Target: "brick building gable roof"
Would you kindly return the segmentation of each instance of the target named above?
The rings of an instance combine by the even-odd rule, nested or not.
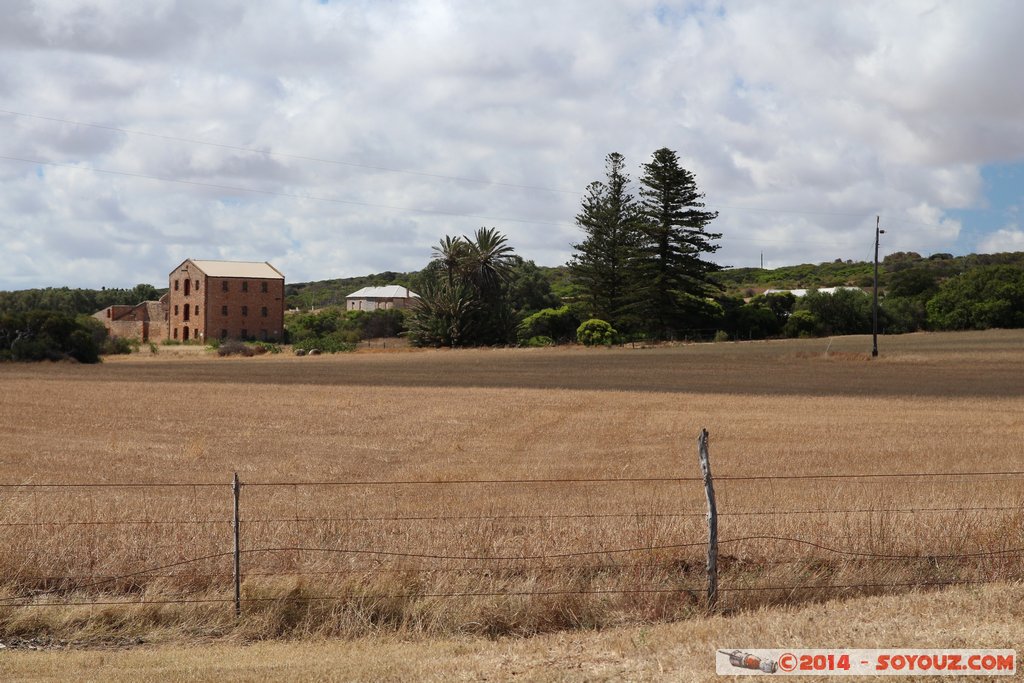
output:
[[[192,263],[208,276],[213,277],[231,277],[261,279],[284,279],[284,275],[267,262],[254,262],[188,259]]]

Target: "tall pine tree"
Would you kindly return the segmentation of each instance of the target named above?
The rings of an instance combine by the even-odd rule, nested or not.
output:
[[[606,320],[619,330],[630,327],[629,304],[631,300],[631,261],[639,244],[640,230],[639,212],[634,197],[627,191],[630,180],[624,169],[624,157],[617,152],[606,156],[606,182],[595,181],[589,185],[576,221],[587,237],[580,243],[572,246],[576,251],[569,263],[575,283],[580,287],[589,306],[591,316]]]
[[[722,268],[703,257],[719,249],[715,242],[722,234],[707,232],[707,226],[719,214],[704,210],[703,194],[699,192],[693,174],[680,166],[676,152],[663,147],[653,153],[651,162],[643,165],[640,194],[640,212],[642,216],[642,232],[635,269],[636,280],[632,289],[637,309],[641,313],[648,331],[656,337],[673,338],[680,332],[698,325],[707,307],[707,298],[717,287],[710,278],[710,274]]]

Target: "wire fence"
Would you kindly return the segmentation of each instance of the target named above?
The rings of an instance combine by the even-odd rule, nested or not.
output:
[[[586,477],[297,481],[0,483],[0,527],[4,589],[0,609],[135,605],[233,605],[237,614],[263,603],[338,603],[395,600],[547,599],[561,596],[600,599],[676,597],[681,603],[709,607],[708,568],[713,558],[717,567],[714,595],[761,595],[764,602],[1024,579],[1024,509],[1019,470],[955,472],[879,472],[718,476],[722,535],[709,554],[708,509],[701,505],[704,477]],[[281,577],[313,581],[306,590],[276,589],[272,582]]]

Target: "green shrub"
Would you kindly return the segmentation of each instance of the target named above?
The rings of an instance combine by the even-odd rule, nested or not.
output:
[[[813,313],[807,310],[798,310],[791,315],[784,328],[784,334],[788,337],[814,337],[821,336],[823,332],[823,326],[819,318]]]
[[[582,344],[588,346],[596,346],[600,345],[609,346],[614,343],[616,336],[616,332],[608,322],[597,319],[591,319],[581,323],[577,329],[577,341]]]
[[[290,315],[286,322],[287,339],[293,344],[303,343],[310,339],[322,339],[338,334],[337,340],[353,345],[364,339],[399,336],[406,328],[405,313],[398,309],[381,309],[373,311],[348,311],[338,308],[334,308],[314,313]],[[322,344],[312,347],[323,349]]]
[[[726,342],[730,340],[730,335],[723,330],[717,330],[714,337],[714,342]]]
[[[530,347],[547,347],[554,346],[555,344],[554,340],[547,336],[534,336],[523,342],[523,346]]]
[[[217,355],[242,355],[246,356],[261,355],[265,353],[281,353],[281,346],[270,342],[246,342],[235,339],[222,340],[218,339],[210,343],[211,347],[217,350]]]
[[[100,352],[104,355],[109,355],[130,354],[133,349],[132,340],[118,337],[110,337],[104,341],[100,348]]]
[[[926,305],[928,323],[932,328],[953,330],[960,329],[1016,328],[1024,327],[1024,269],[1012,266],[999,265],[978,267],[945,281],[935,296]]]
[[[236,355],[250,357],[256,354],[254,348],[244,342],[237,340],[227,340],[218,345],[217,351],[218,355],[222,357]]]
[[[809,336],[828,335],[870,334],[872,327],[872,298],[861,291],[840,289],[830,294],[812,290],[797,303],[796,309],[812,313],[819,322],[821,330]]]
[[[900,334],[918,331],[927,327],[926,301],[917,297],[904,297],[887,295],[880,303],[880,326],[887,334]]]
[[[100,361],[99,350],[91,333],[85,329],[76,329],[71,334],[68,341],[67,352],[68,356],[82,363],[96,363]]]
[[[0,314],[0,360],[28,361],[74,359],[86,364],[99,362],[99,344],[96,337],[101,336],[96,327],[96,321],[77,320],[71,316],[57,311],[32,310],[22,313]]]
[[[520,343],[524,343],[534,337],[547,337],[558,342],[568,342],[573,340],[580,322],[576,314],[572,312],[569,306],[563,306],[557,309],[551,308],[543,309],[525,318],[519,325],[517,329],[517,338]]]
[[[237,340],[226,340],[218,343],[216,348],[218,355],[222,356],[241,355],[247,357],[269,353],[274,354],[280,353],[281,349],[279,345],[268,342],[251,342],[249,343]]]

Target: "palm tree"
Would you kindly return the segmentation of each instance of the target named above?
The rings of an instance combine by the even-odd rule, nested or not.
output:
[[[488,293],[496,291],[500,285],[509,278],[513,265],[514,249],[508,245],[506,237],[493,228],[482,228],[477,229],[474,239],[464,238],[468,251],[468,274],[481,293]]]
[[[467,239],[459,237],[444,236],[439,245],[432,248],[433,259],[440,263],[447,276],[448,285],[453,286],[456,279],[464,272],[469,256],[469,243]]]
[[[409,330],[414,340],[420,345],[445,346],[459,346],[467,342],[475,325],[473,313],[476,309],[475,291],[460,281],[450,285],[445,279],[425,281],[421,288],[420,297],[415,300],[411,317],[409,321]]]
[[[506,237],[493,228],[479,228],[473,238],[445,236],[433,250],[432,263],[428,266],[410,324],[411,335],[419,344],[438,345],[489,344],[506,343],[514,337],[515,321],[504,285],[511,276],[515,260],[513,248],[508,245]]]

